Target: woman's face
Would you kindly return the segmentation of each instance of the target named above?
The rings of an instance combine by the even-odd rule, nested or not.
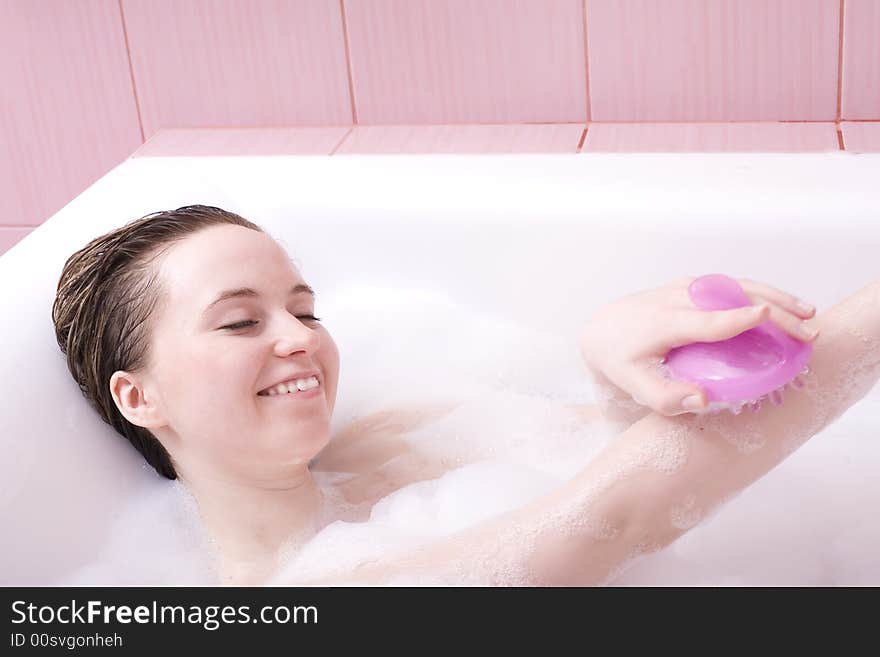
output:
[[[328,442],[339,373],[339,351],[325,327],[310,317],[316,313],[314,296],[280,244],[266,234],[235,225],[223,225],[206,228],[170,248],[157,262],[168,302],[157,310],[144,394],[151,395],[165,425],[153,429],[182,471],[205,464],[227,471],[259,475],[310,461]],[[275,395],[257,394],[276,384],[305,378],[316,375],[318,388]]]

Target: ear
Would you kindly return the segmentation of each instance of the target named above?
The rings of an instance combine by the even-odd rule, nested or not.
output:
[[[111,377],[109,385],[111,395],[121,414],[132,424],[149,429],[163,426],[167,424],[155,402],[155,398],[145,394],[146,389],[141,379],[132,373],[117,370]]]

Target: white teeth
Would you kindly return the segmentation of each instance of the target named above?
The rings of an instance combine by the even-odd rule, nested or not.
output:
[[[314,388],[318,386],[317,378],[313,376],[305,379],[296,379],[296,387],[301,391],[309,390]]]
[[[316,376],[310,376],[310,377],[276,385],[268,390],[265,394],[269,396],[292,393],[309,390],[318,387],[319,383]]]

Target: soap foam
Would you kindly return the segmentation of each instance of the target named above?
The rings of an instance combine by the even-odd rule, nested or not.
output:
[[[696,526],[702,520],[703,514],[702,510],[696,506],[696,495],[690,494],[683,499],[680,503],[672,508],[670,512],[670,520],[673,527],[686,531]]]
[[[322,302],[321,311],[342,352],[342,375],[333,428],[370,413],[410,405],[449,404],[452,409],[401,436],[415,453],[444,464],[447,472],[436,478],[407,485],[369,507],[347,504],[335,489],[343,474],[314,472],[329,501],[321,530],[303,546],[292,546],[274,582],[292,584],[330,575],[341,585],[355,568],[396,555],[405,555],[522,506],[568,482],[615,436],[608,424],[585,422],[569,405],[592,401],[592,392],[575,344],[554,335],[488,316],[428,290],[407,291],[360,288],[339,291]],[[880,449],[871,439],[876,421],[876,402],[856,406],[841,421],[744,492],[714,509],[701,509],[696,497],[686,495],[669,510],[669,526],[682,530],[693,528],[667,549],[646,542],[633,547],[627,559],[604,580],[618,584],[812,583],[819,563],[837,564],[821,571],[823,583],[880,583],[873,540],[879,526],[867,500],[880,498]],[[157,480],[156,486],[111,522],[112,532],[95,564],[70,575],[63,584],[216,584],[211,541],[204,536],[191,497],[177,484]],[[597,496],[637,469],[673,474],[687,461],[686,429],[673,424],[645,442],[635,457],[597,480],[566,508],[556,509],[535,526],[506,525],[498,542],[433,569],[394,575],[385,583],[400,585],[519,585],[531,582],[525,552],[538,546],[542,533],[551,527],[567,536],[585,533],[598,541],[616,540],[621,528],[589,511]],[[760,446],[746,424],[742,434],[718,432],[745,453]],[[383,372],[382,385],[376,385],[375,372]],[[713,422],[712,416],[688,420]]]
[[[200,520],[195,500],[179,482],[156,479],[154,484],[140,495],[115,518],[109,519],[111,526],[108,540],[94,562],[70,574],[57,584],[61,586],[217,586],[219,582],[217,578],[214,547]]]

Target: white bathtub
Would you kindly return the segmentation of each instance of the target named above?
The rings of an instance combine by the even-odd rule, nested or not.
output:
[[[167,484],[143,464],[141,457],[90,410],[68,373],[54,339],[50,308],[64,259],[91,238],[146,213],[193,203],[214,204],[243,214],[282,239],[321,298],[353,284],[440,290],[464,305],[520,325],[550,331],[573,344],[586,317],[603,301],[684,275],[720,272],[766,281],[818,304],[820,311],[880,275],[880,155],[824,154],[654,154],[152,158],[131,159],[114,169],[0,259],[3,298],[0,499],[4,538],[0,543],[0,585],[41,585],[62,582],[96,559],[115,520]],[[636,563],[616,583],[880,584],[880,559],[868,555],[880,542],[880,477],[880,393],[876,390],[797,453],[667,550]],[[131,554],[132,565],[155,557]]]

